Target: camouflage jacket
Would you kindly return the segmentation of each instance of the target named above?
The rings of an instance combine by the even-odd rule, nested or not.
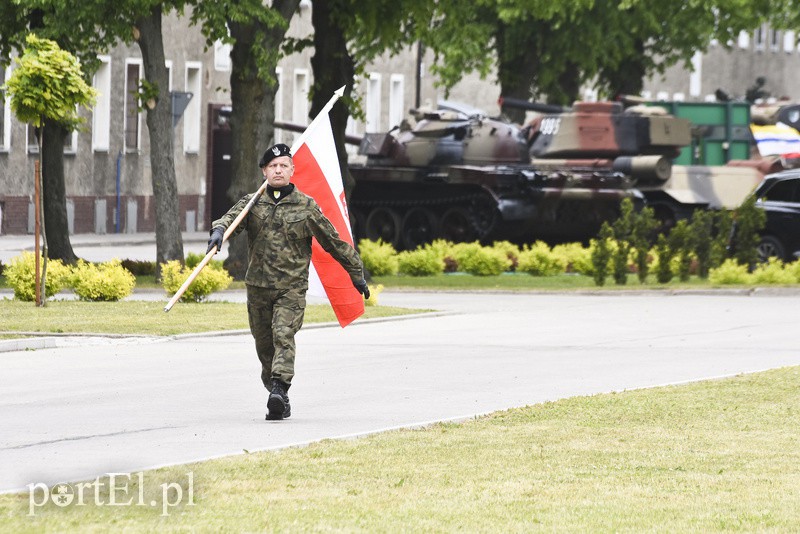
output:
[[[312,239],[316,238],[319,243],[349,274],[353,282],[363,279],[363,267],[360,257],[353,247],[341,239],[332,223],[323,214],[315,201],[296,189],[277,203],[263,196],[257,200],[233,235],[246,229],[248,235],[249,253],[248,267],[245,278],[246,284],[273,289],[307,288]],[[227,228],[250,200],[253,194],[244,197],[223,216],[212,223],[212,229],[218,227]]]

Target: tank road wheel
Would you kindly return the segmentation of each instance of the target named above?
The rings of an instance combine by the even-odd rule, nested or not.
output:
[[[413,250],[420,246],[431,242],[437,236],[437,222],[435,214],[428,209],[422,208],[412,208],[404,216],[402,222],[402,244],[406,250]]]
[[[465,208],[455,207],[446,211],[442,216],[440,223],[440,234],[443,239],[453,242],[471,242],[477,240],[478,236],[470,214]]]
[[[401,226],[401,217],[395,210],[390,208],[379,207],[372,210],[367,218],[365,228],[365,234],[368,239],[374,241],[380,240],[391,245],[398,249]]]
[[[490,197],[484,195],[475,200],[472,205],[473,224],[477,232],[479,238],[483,238],[494,230],[499,218],[496,202]]]

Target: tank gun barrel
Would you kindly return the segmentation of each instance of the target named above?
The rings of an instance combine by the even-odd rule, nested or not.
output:
[[[274,127],[280,129],[299,133],[303,133],[307,129],[307,125],[298,124],[285,121],[275,120],[273,123]],[[358,146],[361,144],[364,137],[350,134],[345,134],[345,143]]]
[[[502,107],[508,107],[528,110],[548,114],[562,113],[571,109],[563,106],[531,102],[523,99],[501,96],[498,100],[498,104]]]

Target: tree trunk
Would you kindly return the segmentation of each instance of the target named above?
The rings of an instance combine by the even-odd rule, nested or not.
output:
[[[644,45],[639,41],[635,46],[640,55],[633,55],[619,62],[616,68],[606,68],[601,71],[600,75],[601,81],[604,81],[608,89],[612,99],[622,95],[639,95],[643,88],[643,82],[646,71],[645,62],[642,58],[644,57]]]
[[[156,277],[160,279],[160,265],[171,260],[184,261],[177,183],[174,165],[174,146],[172,120],[172,106],[162,38],[162,4],[153,7],[149,15],[138,20],[137,25],[139,32],[138,43],[142,53],[145,78],[149,85],[157,90],[157,96],[145,103],[147,111],[146,116],[150,142],[150,157],[156,221],[156,260],[157,266]]]
[[[344,29],[339,27],[334,21],[331,14],[344,7],[335,2],[319,2],[313,5],[312,22],[314,29],[314,54],[311,60],[314,82],[314,87],[310,117],[314,118],[340,87],[346,86],[344,96],[346,100],[351,96],[355,77],[355,63],[347,48],[347,42],[344,35]],[[348,202],[355,183],[348,166],[348,154],[345,148],[345,135],[349,112],[347,105],[340,99],[329,113],[346,196]]]
[[[275,96],[278,87],[274,77],[278,54],[269,54],[268,65],[257,64],[259,55],[253,53],[254,48],[265,50],[277,50],[283,41],[289,21],[299,5],[299,0],[275,0],[272,9],[278,11],[287,23],[285,28],[268,28],[261,24],[227,21],[234,41],[231,54],[232,66],[230,79],[232,108],[230,122],[233,150],[231,184],[227,191],[227,197],[232,205],[243,196],[256,190],[264,179],[257,164],[263,153],[274,141],[274,120]],[[224,265],[235,279],[243,280],[247,266],[247,238],[243,233],[229,241],[228,255]],[[271,79],[266,81],[258,72],[270,73]]]
[[[48,258],[53,259],[59,259],[66,264],[74,264],[77,259],[70,242],[66,203],[63,156],[64,152],[64,143],[69,133],[64,127],[57,123],[49,120],[45,120],[47,136],[42,139],[42,188],[44,211],[43,216],[45,221],[46,239],[48,246]]]
[[[539,64],[535,32],[531,30],[526,46],[520,46],[519,42],[512,39],[517,33],[502,22],[498,22],[496,37],[498,60],[498,78],[501,88],[501,96],[529,100],[532,96],[532,89]],[[512,122],[523,125],[526,115],[526,110],[503,106],[502,113]]]

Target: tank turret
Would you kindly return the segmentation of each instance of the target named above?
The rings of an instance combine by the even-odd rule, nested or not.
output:
[[[756,166],[732,162],[727,165],[675,165],[673,161],[685,147],[698,145],[693,136],[719,129],[708,125],[694,125],[687,119],[669,114],[665,108],[640,101],[626,108],[622,102],[577,102],[570,108],[543,112],[540,105],[506,98],[502,104],[540,112],[522,130],[528,142],[532,165],[539,168],[553,166],[564,169],[599,168],[613,169],[629,177],[666,226],[688,216],[697,208],[736,208],[764,176]],[[715,106],[712,102],[702,106]]]
[[[402,249],[410,249],[436,238],[460,241],[507,239],[522,242],[544,239],[551,241],[585,240],[595,235],[602,221],[615,217],[621,198],[638,196],[622,167],[643,169],[642,161],[621,161],[614,164],[567,168],[549,163],[539,168],[531,162],[527,130],[500,118],[489,117],[479,110],[450,102],[440,102],[437,109],[411,109],[411,117],[387,133],[365,134],[358,151],[366,161],[349,166],[357,184],[350,199],[350,209],[357,238],[380,239]]]

